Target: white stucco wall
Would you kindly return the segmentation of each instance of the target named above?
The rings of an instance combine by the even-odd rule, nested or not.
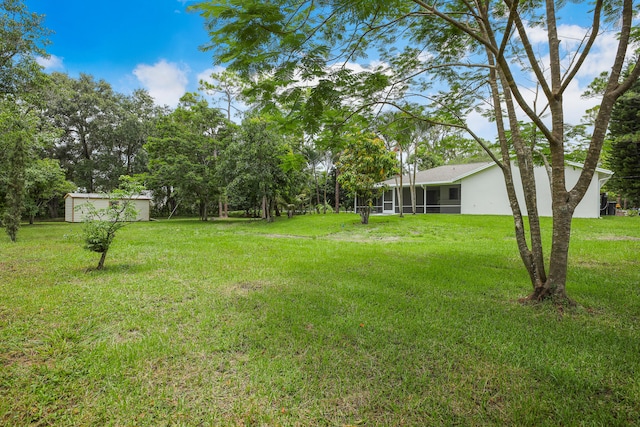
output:
[[[83,222],[86,216],[86,209],[81,208],[83,204],[91,203],[97,209],[101,209],[108,208],[109,204],[109,200],[107,198],[97,197],[89,197],[76,194],[68,194],[65,198],[65,222]],[[145,198],[143,199],[134,199],[133,202],[138,214],[136,220],[139,221],[150,221],[150,200]]]
[[[150,200],[146,199],[142,199],[140,200],[135,200],[134,202],[136,209],[138,213],[137,218],[138,221],[150,221]]]
[[[512,214],[509,203],[502,173],[496,165],[463,179],[461,183],[462,187],[462,199],[461,214],[491,214],[508,215]],[[600,214],[600,174],[596,173],[583,199],[576,209],[573,217],[580,218],[598,218]],[[538,211],[541,216],[552,216],[551,191],[547,171],[542,167],[538,167],[534,170],[537,187],[537,193]],[[519,169],[514,166],[513,170],[517,196],[524,214],[526,213]],[[577,181],[581,172],[580,168],[573,166],[566,166],[566,177],[567,187],[571,188]]]
[[[502,173],[496,165],[461,180],[461,214],[483,214],[510,215],[511,212]]]

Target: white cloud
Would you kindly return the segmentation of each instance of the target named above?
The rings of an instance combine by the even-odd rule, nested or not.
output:
[[[177,2],[181,4],[183,8],[187,6],[185,5],[191,0],[177,0]],[[180,14],[182,13],[182,11],[177,9],[173,11],[175,12],[173,13]]]
[[[208,83],[214,83],[214,81],[211,77],[211,75],[215,73],[217,74],[221,73],[226,70],[225,68],[220,66],[215,66],[217,67],[207,69],[197,75],[198,82],[203,81],[207,82]]]
[[[603,71],[610,71],[611,67],[614,63],[617,50],[618,42],[617,36],[612,33],[606,33],[599,36],[596,40],[589,56],[582,67],[581,75],[589,76],[592,78],[598,76]]]
[[[40,57],[36,57],[36,62],[46,70],[62,69],[64,68],[63,61],[63,57],[58,57],[54,55],[50,55],[48,58]]]
[[[567,87],[563,95],[564,113],[564,122],[575,125],[580,123],[586,111],[599,103],[600,98],[581,98],[594,78],[604,71],[609,71],[614,61],[617,48],[617,42],[616,33],[609,31],[603,31],[598,36],[579,72]],[[559,25],[558,30],[558,36],[561,41],[560,48],[562,72],[566,72],[569,68],[575,66],[577,50],[584,48],[585,37],[590,29],[574,25]],[[536,88],[535,83],[537,79],[532,71],[528,70],[516,75],[522,93],[529,106],[535,106],[535,111],[542,111],[546,104],[546,100],[540,88]],[[535,51],[539,54],[538,61],[541,66],[550,85],[550,59],[548,52],[548,41],[546,29],[539,27],[527,27],[527,35]],[[482,119],[479,115],[471,114],[468,121],[479,128],[486,138],[489,134],[495,135],[495,125],[489,126],[482,126]],[[549,110],[546,108],[544,121],[550,126]],[[523,112],[518,110],[519,117],[524,120],[528,120]]]
[[[618,40],[615,32],[605,31],[599,34],[577,76],[578,79],[589,79],[588,83],[603,71],[608,71],[615,58]],[[558,30],[558,36],[561,41],[560,45],[561,65],[564,70],[574,66],[578,48],[582,53],[590,28],[574,25],[559,25]],[[546,29],[538,27],[527,27],[527,36],[534,47],[534,51],[541,53],[538,60],[545,71],[549,71],[550,58],[548,52],[548,35]]]
[[[168,105],[173,107],[177,105],[180,99],[186,91],[188,80],[188,76],[189,70],[187,66],[168,62],[163,59],[153,65],[141,64],[136,67],[133,73],[159,105]]]
[[[557,31],[562,46],[567,49],[574,49],[584,40],[590,28],[583,27],[576,25],[567,25],[563,24],[558,26]],[[532,44],[544,44],[548,43],[548,34],[546,29],[538,26],[533,27],[531,26],[527,26],[526,31],[527,37]]]

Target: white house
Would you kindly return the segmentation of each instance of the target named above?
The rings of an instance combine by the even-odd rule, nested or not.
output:
[[[502,172],[494,162],[446,165],[416,173],[416,213],[450,213],[512,215]],[[596,218],[600,216],[600,198],[601,188],[614,173],[598,167],[583,199],[575,210],[574,217],[583,218]],[[548,175],[544,167],[535,167],[537,191],[538,211],[541,216],[552,216],[551,201],[551,193]],[[375,203],[371,213],[400,213],[399,198],[396,190],[399,186],[399,178],[392,178],[382,183],[390,188]],[[583,165],[569,161],[565,167],[567,185],[569,188],[577,182]],[[408,175],[403,177],[403,213],[411,213],[411,195]],[[518,199],[526,216],[526,211],[518,166],[512,164]]]
[[[108,195],[92,193],[68,193],[65,197],[65,222],[82,222],[85,218],[86,212],[80,207],[84,204],[91,203],[97,209],[101,209],[109,207],[109,200]],[[151,197],[144,195],[136,195],[132,200],[138,213],[136,221],[150,221],[150,207]]]

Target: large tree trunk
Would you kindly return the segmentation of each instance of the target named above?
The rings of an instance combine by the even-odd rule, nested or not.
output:
[[[340,201],[340,186],[338,180],[339,172],[336,168],[335,173],[335,202],[334,211],[336,214],[339,213]]]
[[[398,200],[399,208],[399,217],[404,217],[403,208],[404,203],[403,198],[403,162],[402,158],[403,156],[403,152],[401,146],[399,150],[400,158],[400,166],[399,183],[399,187],[397,187]]]
[[[319,213],[318,208],[319,203],[320,205],[320,190],[319,185],[316,168],[315,167],[315,163],[314,166],[313,173],[315,185],[316,199],[316,213]],[[325,207],[326,205],[326,184],[325,187],[325,192],[324,190],[325,198]]]
[[[488,52],[488,61],[492,67],[489,73],[489,82],[491,90],[500,145],[502,158],[499,164],[502,170],[514,221],[516,241],[520,256],[529,275],[531,283],[534,289],[544,283],[545,279],[544,262],[540,263],[541,258],[535,254],[535,249],[530,249],[526,238],[527,233],[521,208],[517,196],[511,163],[511,153],[509,141],[506,134],[506,125],[504,121],[502,109],[502,92],[499,86],[499,74],[496,70],[494,56]],[[539,223],[535,221],[529,225],[529,234],[532,241],[541,242]],[[528,179],[523,179],[523,183],[527,183],[529,187],[523,188],[524,192],[536,192],[535,182]],[[512,124],[514,123],[515,112],[513,103],[507,102],[508,115]],[[526,197],[527,207],[532,209],[537,219],[537,208],[530,197]],[[520,135],[518,129],[517,120],[515,120],[516,126],[511,138],[517,143]],[[502,89],[508,93],[504,94],[505,99],[510,100],[510,93],[506,84]],[[542,256],[542,248],[541,244],[537,248]],[[519,150],[521,156],[524,157],[525,151]],[[524,176],[530,176],[526,172]],[[502,81],[505,82],[504,75]]]
[[[200,214],[201,218],[199,218],[203,221],[207,221],[208,219],[208,210],[207,208],[208,204],[208,200],[203,200],[205,201],[200,202]]]
[[[552,244],[549,267],[549,275],[547,281],[540,286],[535,287],[533,293],[526,298],[529,300],[534,300],[538,301],[551,298],[555,301],[573,303],[568,297],[566,293],[566,287],[568,260],[568,256],[572,218],[573,212],[568,209],[566,203],[553,208],[553,217],[554,219]]]
[[[218,200],[219,218],[228,218],[228,205],[227,201],[226,188],[221,188],[220,190],[220,194]]]
[[[371,210],[371,206],[367,205],[360,208],[359,211],[361,218],[361,224],[365,224],[365,225],[369,223],[369,218]]]
[[[327,197],[327,186],[329,174],[327,173],[325,176],[325,182],[323,194],[323,206],[322,211],[323,209],[323,214],[326,214],[328,202]],[[317,213],[319,213],[319,210],[317,205],[316,208]]]
[[[263,195],[261,203],[261,219],[266,219],[267,217],[267,204],[266,195]]]
[[[417,151],[417,147],[414,151],[414,161],[412,170],[409,174],[410,186],[411,195],[412,213],[414,216],[416,213],[416,203],[417,205],[416,196],[416,190],[415,185],[416,175],[417,161],[417,157],[416,153]]]

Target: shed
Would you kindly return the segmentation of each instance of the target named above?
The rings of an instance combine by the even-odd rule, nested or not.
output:
[[[416,173],[416,203],[417,213],[443,213],[512,215],[502,173],[499,167],[492,162],[455,165],[446,165]],[[614,174],[609,170],[597,168],[586,194],[575,210],[574,218],[596,218],[600,216],[600,199],[601,187]],[[390,188],[374,202],[372,213],[400,213],[398,191],[399,179],[393,178],[381,183]],[[538,212],[542,216],[552,216],[551,194],[548,174],[543,166],[534,169],[537,189]],[[583,165],[573,162],[566,162],[565,169],[567,185],[570,188],[578,181]],[[411,194],[408,176],[403,176],[403,201],[402,212],[411,214]],[[517,195],[525,214],[524,197],[521,186],[519,169],[516,164],[512,163]]]
[[[108,195],[95,193],[68,193],[65,197],[65,222],[81,222],[85,219],[86,213],[79,207],[90,202],[97,210],[109,207],[109,199]],[[150,221],[150,209],[151,197],[144,195],[133,196],[132,201],[138,213],[136,221]]]

